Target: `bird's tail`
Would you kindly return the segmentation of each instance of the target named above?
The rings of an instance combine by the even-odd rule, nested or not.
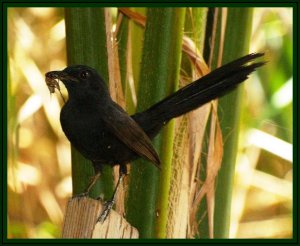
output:
[[[226,94],[236,88],[238,84],[246,80],[251,73],[257,68],[266,63],[264,62],[254,62],[252,61],[264,55],[263,53],[252,53],[240,58],[220,67],[208,74],[186,86],[152,106],[145,111],[134,116],[138,122],[141,121],[156,122],[161,124],[197,108],[210,101]],[[145,122],[140,122],[141,126],[153,125]],[[151,131],[151,129],[143,129],[147,132]]]

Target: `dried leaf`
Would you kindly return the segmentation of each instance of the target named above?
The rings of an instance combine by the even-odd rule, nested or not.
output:
[[[129,18],[135,21],[135,22],[143,27],[145,27],[146,19],[146,17],[138,13],[133,11],[128,8],[119,8],[119,11],[125,15]]]
[[[219,170],[221,166],[223,154],[223,145],[222,134],[220,126],[217,115],[216,107],[216,103],[213,103],[212,117],[210,130],[209,145],[207,162],[206,179],[200,190],[196,195],[195,199],[193,203],[193,208],[191,214],[191,220],[190,222],[191,226],[192,234],[196,234],[198,224],[195,223],[196,213],[198,209],[200,203],[205,195],[207,195],[208,210],[209,230],[210,237],[213,237],[213,225],[214,203],[215,181]]]
[[[125,104],[123,92],[122,88],[120,71],[119,62],[118,49],[118,45],[116,41],[115,32],[112,31],[112,19],[111,14],[109,8],[105,8],[105,18],[106,34],[107,46],[108,58],[109,80],[109,88],[112,99],[118,103],[118,104],[124,108]]]
[[[120,71],[119,60],[118,49],[118,45],[116,41],[116,37],[115,33],[112,28],[112,19],[109,7],[104,9],[105,17],[106,34],[107,44],[108,59],[109,81],[109,88],[112,99],[118,103],[121,107],[125,108],[125,102],[122,87]],[[116,195],[116,209],[118,213],[123,214],[125,210],[124,205],[124,189],[122,184],[119,189]],[[114,166],[114,182],[116,186],[118,180],[119,174],[119,168]]]

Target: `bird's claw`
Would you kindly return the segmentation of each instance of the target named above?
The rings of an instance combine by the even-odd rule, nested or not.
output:
[[[102,212],[99,217],[98,216],[97,222],[103,223],[106,219],[110,213],[111,210],[115,202],[116,201],[113,200],[105,202],[105,206]]]

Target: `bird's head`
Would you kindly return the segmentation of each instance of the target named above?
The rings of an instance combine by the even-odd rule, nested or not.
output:
[[[50,71],[45,74],[47,84],[50,89],[52,83],[52,87],[56,87],[57,81],[60,80],[64,84],[67,89],[70,98],[88,97],[93,95],[102,96],[108,96],[108,90],[105,83],[101,77],[96,70],[88,66],[82,65],[74,65],[66,67],[63,71]]]

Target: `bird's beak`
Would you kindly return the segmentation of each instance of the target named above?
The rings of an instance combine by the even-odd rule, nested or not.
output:
[[[78,79],[72,76],[71,76],[67,73],[63,71],[50,71],[45,74],[46,79],[46,83],[47,81],[51,83],[52,80],[53,82],[59,80],[63,82],[64,83],[66,81],[73,81],[78,82]]]

